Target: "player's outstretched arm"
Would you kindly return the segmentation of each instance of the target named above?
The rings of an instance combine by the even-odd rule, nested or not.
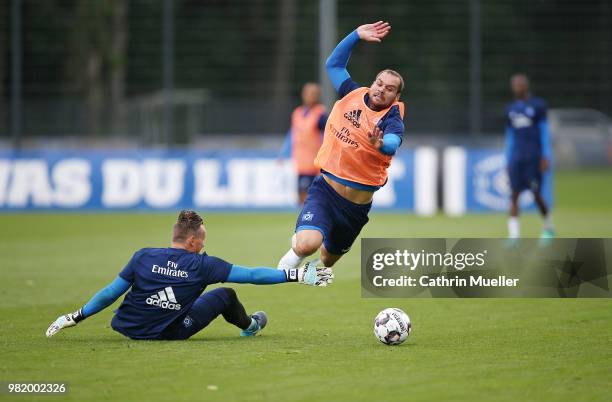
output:
[[[365,24],[358,27],[356,31],[360,39],[369,42],[381,42],[384,37],[390,32],[391,27],[388,22],[379,21],[371,24]]]
[[[337,92],[339,91],[343,82],[350,78],[350,74],[348,73],[347,66],[352,50],[360,39],[369,42],[381,42],[384,37],[388,34],[391,28],[387,22],[379,21],[372,24],[367,24],[360,26],[343,39],[336,47],[326,61],[326,68],[329,78]]]
[[[46,337],[51,337],[64,328],[68,328],[74,326],[79,322],[92,315],[97,313],[110,305],[129,289],[131,283],[118,276],[113,282],[95,294],[90,301],[77,311],[60,316],[50,325],[46,332]]]
[[[297,282],[308,285],[315,286],[326,286],[332,282],[333,278],[333,274],[332,269],[318,265],[318,261],[308,262],[302,267],[296,269],[282,270],[264,267],[253,268],[249,268],[236,265],[233,265],[226,282],[237,283],[246,283],[262,285],[267,284],[273,284],[289,282]]]

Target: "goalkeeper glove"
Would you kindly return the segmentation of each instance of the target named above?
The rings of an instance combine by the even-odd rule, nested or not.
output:
[[[62,329],[74,326],[85,318],[82,313],[82,309],[80,309],[75,312],[67,314],[59,317],[50,325],[46,332],[46,336],[49,337],[53,336]]]
[[[332,283],[334,275],[332,269],[324,266],[317,266],[321,263],[318,259],[307,263],[303,266],[296,269],[289,269],[285,271],[288,282],[297,282],[312,286],[319,286],[324,287],[331,283]]]

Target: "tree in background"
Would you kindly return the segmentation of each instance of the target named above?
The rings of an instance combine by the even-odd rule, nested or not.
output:
[[[110,106],[111,114],[110,119],[113,123],[113,131],[120,131],[125,119],[124,108],[125,94],[127,27],[127,0],[112,0],[108,1],[85,1],[76,3],[71,35],[69,59],[66,68],[69,75],[78,89],[84,93],[87,106],[87,124],[88,134],[94,136],[98,135],[107,127],[102,127],[105,108]],[[109,99],[110,104],[105,103],[104,99]]]

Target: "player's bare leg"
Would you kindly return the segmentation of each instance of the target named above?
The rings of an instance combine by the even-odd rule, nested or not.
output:
[[[534,198],[542,216],[545,217],[548,215],[548,208],[544,199],[539,191],[533,191]]]
[[[321,232],[317,230],[309,229],[304,229],[306,230],[301,230],[296,233],[296,243],[293,248],[296,254],[304,258],[313,254],[320,248],[323,242],[323,236]]]
[[[300,204],[301,205],[303,206],[306,198],[307,196],[307,191],[300,191],[299,193],[298,191],[298,196]]]
[[[543,230],[541,235],[541,239],[550,239],[554,238],[554,225],[553,227],[550,211],[544,199],[539,191],[534,190],[533,193],[535,201],[538,207],[544,221],[543,226]]]
[[[518,201],[520,193],[517,191],[512,191],[511,198],[510,211],[510,215],[508,221],[508,237],[511,239],[519,239],[520,235],[519,210]]]
[[[323,235],[317,230],[309,229],[305,229],[299,231],[292,236],[292,246],[280,260],[277,266],[278,269],[293,269],[298,268],[305,258],[315,253],[323,243]]]
[[[320,257],[321,261],[325,267],[331,267],[343,256],[340,254],[335,254],[329,253],[326,249],[324,245],[321,245],[320,250]]]
[[[297,232],[294,236],[292,247],[281,259],[278,265],[278,269],[292,269],[300,265],[304,259],[320,250],[320,257],[321,261],[325,267],[332,267],[343,255],[329,253],[323,244],[323,235],[317,230],[305,229]],[[284,267],[292,266],[288,268]]]

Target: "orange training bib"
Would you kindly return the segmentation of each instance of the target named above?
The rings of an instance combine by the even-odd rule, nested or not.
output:
[[[315,161],[316,165],[322,169],[334,175],[343,179],[371,186],[381,186],[387,181],[387,169],[390,165],[391,157],[383,154],[370,143],[368,135],[394,105],[398,105],[403,118],[403,104],[396,102],[386,109],[379,111],[372,110],[365,104],[364,97],[368,92],[368,87],[362,87],[354,90],[336,102],[331,112],[326,125],[324,139]]]
[[[315,105],[304,117],[304,107],[302,106],[296,108],[292,114],[291,132],[292,138],[292,156],[295,168],[297,173],[303,175],[318,175],[319,169],[313,164],[322,142],[320,130],[318,126],[319,119],[325,111],[324,105]]]

